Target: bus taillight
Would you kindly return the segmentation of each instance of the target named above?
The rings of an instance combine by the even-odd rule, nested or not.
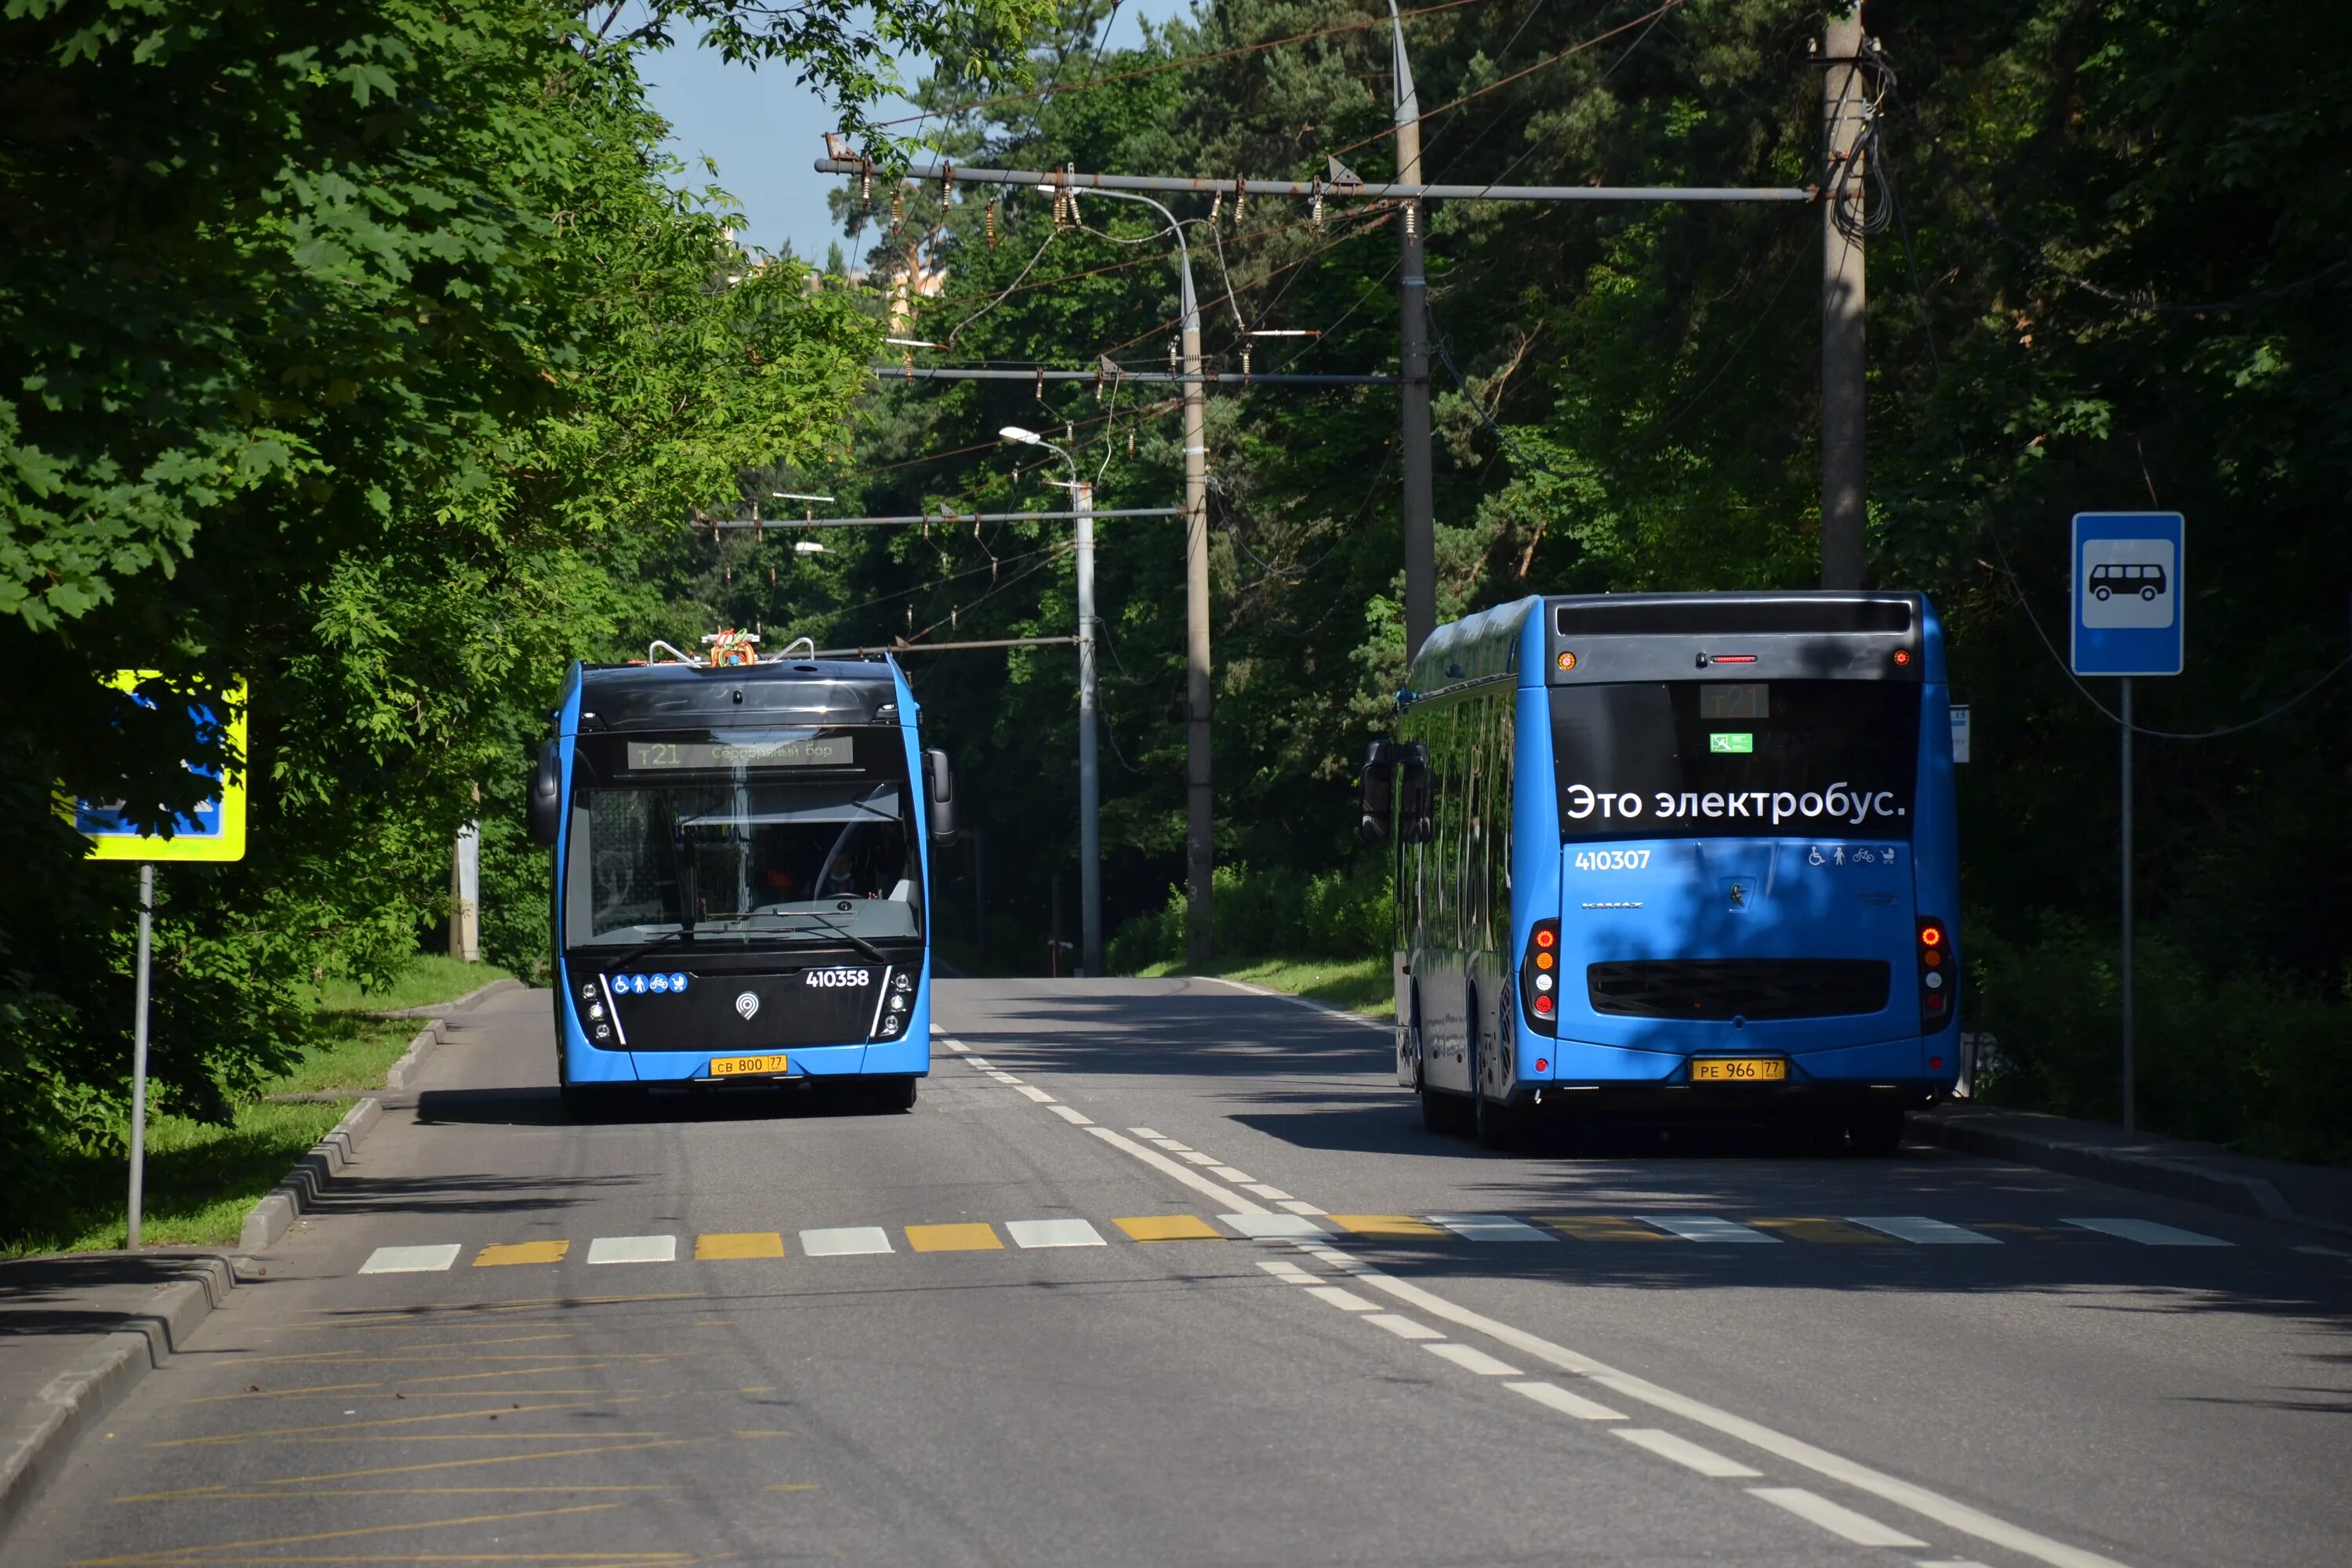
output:
[[[1917,921],[1917,949],[1922,1032],[1932,1032],[1948,1025],[1954,1012],[1953,998],[1957,983],[1957,969],[1952,962],[1949,934],[1943,921],[1924,916]]]
[[[1538,1035],[1552,1036],[1556,1033],[1561,971],[1559,964],[1559,931],[1557,920],[1537,921],[1528,937],[1519,975],[1519,987],[1527,1026]]]

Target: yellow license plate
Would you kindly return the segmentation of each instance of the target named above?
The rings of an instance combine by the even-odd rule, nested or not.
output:
[[[782,1054],[741,1056],[714,1058],[709,1066],[712,1077],[772,1075],[787,1073],[789,1067],[788,1057]]]
[[[1690,1079],[1694,1082],[1753,1082],[1783,1081],[1788,1078],[1788,1062],[1780,1058],[1697,1058],[1691,1061]]]

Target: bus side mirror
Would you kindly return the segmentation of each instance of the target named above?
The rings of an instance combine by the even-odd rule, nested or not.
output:
[[[1407,746],[1400,764],[1398,790],[1399,839],[1406,843],[1428,843],[1433,838],[1432,775],[1426,748],[1417,742]]]
[[[1360,783],[1360,807],[1359,837],[1366,845],[1379,845],[1389,841],[1394,804],[1395,756],[1398,748],[1391,742],[1375,741],[1368,748]]]
[[[956,807],[953,775],[947,753],[939,750],[929,750],[923,752],[929,833],[934,841],[943,843],[952,841],[957,836]]]
[[[561,795],[561,761],[558,742],[550,741],[543,742],[531,783],[529,800],[529,827],[533,843],[543,847],[554,847],[559,838]]]

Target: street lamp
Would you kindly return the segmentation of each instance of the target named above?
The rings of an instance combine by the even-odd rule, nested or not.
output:
[[[1095,642],[1096,615],[1094,585],[1092,489],[1080,477],[1074,456],[1035,431],[1008,425],[1000,429],[1000,438],[1009,443],[1039,447],[1059,455],[1069,466],[1074,523],[1079,658],[1079,750],[1081,840],[1081,973],[1099,976],[1103,966],[1099,821],[1099,784],[1097,731],[1098,680]]]

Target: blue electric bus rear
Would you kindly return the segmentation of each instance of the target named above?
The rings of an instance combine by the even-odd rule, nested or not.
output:
[[[894,661],[749,660],[742,638],[733,640],[733,662],[572,666],[532,791],[533,836],[554,850],[551,898],[560,1075],[567,1107],[581,1112],[630,1090],[858,1080],[883,1104],[908,1108],[929,1065],[929,843],[952,835],[952,784],[944,754],[920,749],[915,700]]]
[[[1958,1078],[1958,860],[1944,646],[1932,606],[1919,595],[1791,593],[1532,598],[1438,629],[1416,658],[1395,742],[1367,768],[1367,837],[1391,808],[1373,789],[1386,766],[1399,797],[1399,1076],[1421,1088],[1433,1122],[1500,1128],[1535,1103],[1605,1116],[1706,1111],[1834,1123],[1863,1147],[1891,1147],[1905,1111],[1949,1092]]]

